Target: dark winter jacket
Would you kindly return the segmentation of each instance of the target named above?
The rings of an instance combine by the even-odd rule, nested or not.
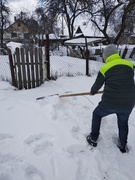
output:
[[[133,65],[130,61],[119,58],[121,57],[117,54],[113,54],[106,59],[106,64],[102,66],[101,67],[98,74],[97,78],[91,89],[91,94],[96,94],[97,92],[103,85],[104,83],[104,91],[102,97],[102,102],[106,104],[109,107],[117,109],[122,109],[133,108],[135,103],[135,91],[134,74],[134,70]]]

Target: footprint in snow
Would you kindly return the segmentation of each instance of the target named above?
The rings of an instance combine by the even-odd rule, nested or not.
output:
[[[79,144],[74,144],[72,145],[68,147],[67,147],[65,151],[66,151],[70,154],[73,155],[77,155],[75,154],[81,153],[86,151],[86,149],[85,145]]]
[[[0,155],[0,164],[2,168],[2,166],[5,167],[5,165],[10,166],[11,166],[11,168],[18,166],[18,164],[22,163],[22,159],[21,159],[18,157],[14,156],[11,154],[3,154],[5,155],[1,154]]]
[[[40,134],[31,135],[31,136],[27,138],[24,142],[32,151],[34,154],[38,155],[42,155],[44,153],[50,154],[48,153],[52,152],[53,144],[52,140],[52,136],[51,136],[47,134],[40,133]]]
[[[23,160],[20,158],[11,154],[0,154],[0,180],[12,180],[11,175],[12,177],[13,172],[16,172],[17,171],[19,167],[21,167]]]
[[[3,134],[5,133],[1,134],[0,135],[0,141],[11,139],[15,138],[13,136],[9,134]]]
[[[0,176],[0,180],[12,180],[10,176],[9,178],[9,175],[5,174],[2,173]]]
[[[35,168],[35,167],[31,165],[32,166],[28,166],[25,170],[25,176],[26,176],[28,180],[45,180],[44,174],[39,170]]]

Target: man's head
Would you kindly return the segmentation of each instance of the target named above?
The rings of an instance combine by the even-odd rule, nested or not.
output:
[[[109,44],[103,51],[103,55],[104,61],[110,56],[113,54],[119,53],[118,52],[116,46],[113,44]]]

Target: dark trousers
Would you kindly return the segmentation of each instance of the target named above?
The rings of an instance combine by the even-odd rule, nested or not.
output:
[[[91,131],[91,135],[92,139],[96,141],[98,138],[100,129],[101,121],[102,117],[104,117],[108,115],[113,114],[115,113],[117,116],[118,129],[119,133],[118,135],[120,140],[123,145],[125,145],[127,143],[128,133],[128,120],[130,113],[131,115],[132,109],[133,108],[129,109],[114,109],[110,108],[106,105],[104,103],[100,102],[98,106],[97,106],[93,112],[92,123]]]

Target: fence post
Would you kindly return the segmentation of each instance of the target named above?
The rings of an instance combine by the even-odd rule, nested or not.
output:
[[[30,48],[30,56],[31,70],[31,77],[32,81],[31,79],[32,84],[32,88],[35,88],[35,76],[34,72],[35,74],[34,67],[34,52],[33,48]]]
[[[45,50],[42,55],[43,61],[42,62],[42,66],[43,76],[43,80],[44,82],[47,78],[47,66],[46,57]]]
[[[44,81],[44,80],[43,77],[44,79],[43,74],[43,70],[44,72],[43,67],[43,52],[41,48],[39,50],[39,55],[38,53],[39,58],[39,62],[40,76],[40,86]]]
[[[24,48],[21,48],[20,51],[21,59],[22,71],[23,83],[22,84],[25,89],[27,89],[27,85],[26,76],[26,70],[25,63],[26,65],[25,60],[25,56],[24,52],[25,54]]]
[[[21,90],[22,88],[22,73],[21,62],[20,49],[18,48],[16,48],[15,53],[17,62],[18,74],[17,73],[18,79],[18,89]]]
[[[86,74],[88,77],[89,73],[89,53],[87,41],[87,38],[85,38],[86,50],[86,55],[85,53],[86,59]]]
[[[47,68],[47,79],[50,80],[50,60],[49,47],[49,36],[50,35],[46,34],[46,47],[45,48],[46,52],[46,56]]]
[[[129,57],[130,58],[132,58],[135,53],[135,47],[134,47]]]
[[[14,68],[13,61],[12,54],[10,49],[7,49],[9,58],[10,69],[12,81],[12,85],[16,87],[17,87],[17,85],[14,72]]]
[[[126,46],[123,52],[122,57],[123,58],[125,58],[126,55],[128,50],[127,46]]]
[[[34,49],[35,53],[35,71],[36,83],[36,87],[39,87],[39,67],[38,69],[39,63],[39,58],[38,53],[39,55],[39,49],[36,48]]]
[[[29,62],[30,64],[29,51],[27,47],[25,50],[26,55],[26,59],[27,73],[28,85],[28,89],[31,89],[31,78],[30,67]]]

